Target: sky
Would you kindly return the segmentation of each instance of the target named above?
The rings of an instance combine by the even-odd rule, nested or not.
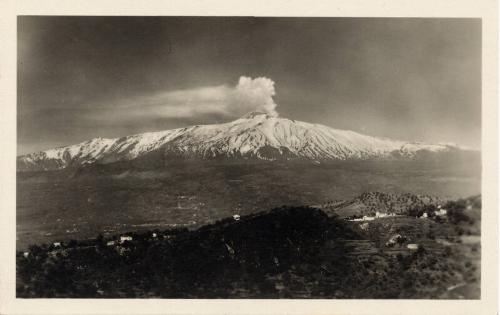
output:
[[[18,155],[81,142],[96,137],[109,138],[199,124],[221,123],[233,120],[251,111],[262,111],[277,116],[351,130],[366,134],[403,140],[435,143],[448,142],[479,149],[481,140],[481,23],[479,19],[340,18],[172,17],[90,17],[20,16],[18,20],[18,122]]]

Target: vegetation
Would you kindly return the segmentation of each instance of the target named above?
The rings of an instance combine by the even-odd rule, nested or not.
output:
[[[465,196],[479,193],[481,188],[480,172],[474,171],[470,164],[464,164],[464,170],[453,168],[449,162],[444,165],[425,164],[416,167],[413,163],[373,161],[311,164],[295,161],[270,163],[249,161],[205,161],[201,164],[194,161],[181,161],[161,167],[150,163],[132,166],[114,163],[75,170],[71,169],[57,172],[17,173],[17,196],[18,248],[25,249],[31,244],[48,243],[61,240],[94,238],[100,232],[106,237],[131,231],[143,231],[183,226],[196,228],[235,214],[245,215],[285,205],[319,205],[333,199],[350,200],[363,194],[359,201],[363,209],[354,208],[351,214],[367,215],[376,211],[387,212],[389,208],[398,213],[406,208],[405,202],[424,204],[426,199],[413,196],[425,196],[430,193],[440,196]],[[363,193],[378,190],[385,193]]]
[[[478,299],[479,267],[478,260],[479,244],[469,245],[455,242],[453,238],[459,238],[455,228],[465,224],[463,220],[438,223],[410,217],[382,219],[372,222],[367,229],[361,229],[360,224],[342,220],[335,216],[328,216],[319,209],[304,207],[281,207],[265,212],[243,216],[237,220],[230,217],[194,230],[181,229],[155,230],[125,234],[132,240],[121,239],[119,234],[112,237],[99,236],[89,240],[74,240],[58,245],[31,246],[27,255],[21,251],[17,254],[17,297],[56,297],[107,298],[118,297],[143,298],[152,297],[175,298],[459,298],[450,287],[463,282],[472,287],[465,297]],[[432,230],[436,239],[448,238],[453,245],[443,245],[427,238],[427,234],[420,235],[419,230]],[[386,247],[385,243],[395,230],[403,235],[394,247]],[[410,242],[419,242],[418,250],[410,250],[405,245]]]

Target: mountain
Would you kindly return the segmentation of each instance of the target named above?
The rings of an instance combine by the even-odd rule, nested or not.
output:
[[[270,116],[263,113],[253,112],[229,123],[206,125],[198,125],[182,128],[134,135],[113,139],[97,138],[77,144],[25,155],[18,157],[17,162],[18,171],[38,171],[55,170],[92,164],[107,164],[120,161],[129,161],[157,153],[165,160],[177,158],[185,159],[252,158],[263,160],[297,159],[317,161],[383,159],[394,158],[412,159],[437,153],[445,153],[463,151],[455,145],[415,143],[369,136],[351,131],[334,129],[326,126]]]

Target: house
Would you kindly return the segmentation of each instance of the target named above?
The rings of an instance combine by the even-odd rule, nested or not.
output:
[[[375,214],[376,219],[377,218],[381,218],[389,216],[390,215],[386,213],[382,213],[377,211]]]
[[[115,245],[115,241],[109,241],[105,244],[108,246],[112,246]]]
[[[418,244],[408,244],[407,247],[408,249],[412,250],[416,250],[420,247],[419,246]]]
[[[120,236],[120,244],[124,243],[126,241],[131,241],[134,239],[130,236]]]
[[[447,210],[445,209],[441,209],[439,210],[434,212],[435,216],[442,216],[447,214]]]
[[[235,221],[239,221],[240,219],[240,215],[236,214],[234,216],[233,214],[233,218]]]
[[[53,245],[55,247],[61,247],[61,243],[59,242],[54,242]]]
[[[24,252],[23,255],[26,259],[29,255],[29,252]]]
[[[364,215],[362,218],[355,218],[348,221],[352,221],[355,222],[364,221],[371,221],[375,220],[375,217],[372,217]]]
[[[428,218],[428,216],[427,212],[424,212],[420,218]]]
[[[397,215],[394,213],[382,213],[377,211],[375,215],[376,218],[378,218],[393,217]]]
[[[157,238],[157,233],[152,233],[152,237],[155,238]]]

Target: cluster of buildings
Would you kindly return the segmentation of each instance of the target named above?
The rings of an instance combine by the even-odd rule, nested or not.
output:
[[[439,205],[437,210],[433,211],[433,216],[437,217],[446,215],[447,214],[447,210],[440,207],[442,206]],[[424,212],[420,218],[428,218],[429,216],[430,215],[426,212]]]
[[[348,220],[351,221],[355,221],[353,222],[362,221],[370,221],[374,220],[378,218],[393,217],[397,216],[396,215],[395,213],[382,213],[377,211],[375,214],[375,216],[370,216],[364,215],[363,217],[359,218],[355,218]]]

